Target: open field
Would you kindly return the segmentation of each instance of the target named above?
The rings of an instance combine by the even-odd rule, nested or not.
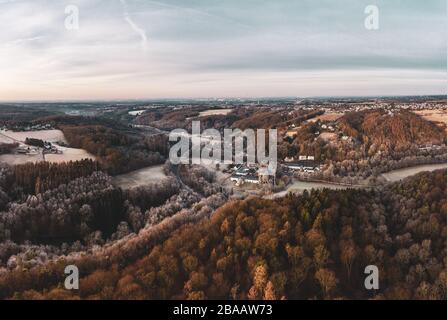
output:
[[[129,189],[146,185],[164,180],[166,176],[163,171],[163,164],[158,166],[154,166],[138,170],[125,174],[117,176],[113,178],[113,182],[115,185],[124,189]]]
[[[233,111],[232,109],[211,109],[206,111],[200,112],[199,116],[202,117],[218,115],[227,115]]]
[[[311,119],[306,122],[316,122],[319,120],[323,122],[326,121],[335,121],[342,117],[344,115],[343,113],[335,112],[329,112]]]
[[[24,164],[30,162],[39,162],[43,161],[43,156],[40,152],[39,154],[28,155],[20,154],[8,154],[0,155],[0,162],[4,162],[10,165],[17,165]]]
[[[328,132],[322,132],[319,137],[325,141],[328,142],[337,142],[338,138],[337,134],[336,133]]]
[[[16,165],[31,162],[35,162],[46,161],[56,163],[75,161],[85,159],[89,159],[96,160],[95,156],[82,149],[69,148],[60,146],[56,146],[58,150],[62,151],[62,154],[47,154],[43,155],[42,151],[39,147],[39,153],[35,154],[8,154],[0,155],[0,161],[8,163],[10,165]],[[53,130],[31,131],[21,132],[5,131],[1,130],[0,133],[0,143],[17,143],[22,147],[27,147],[24,143],[27,138],[34,138],[54,143],[61,142],[67,143],[63,132],[59,130]]]
[[[57,147],[64,153],[60,154],[46,154],[44,158],[41,152],[38,154],[34,154],[30,155],[26,154],[10,154],[0,155],[0,162],[4,162],[10,165],[15,165],[22,164],[30,162],[36,162],[45,161],[53,163],[59,163],[72,161],[76,161],[86,159],[90,159],[95,160],[96,158],[83,149],[75,149],[73,148]]]
[[[328,112],[324,114],[323,114],[320,116],[308,120],[308,122],[317,122],[318,120],[323,121],[336,121],[342,117],[343,117],[343,113],[341,112]]]
[[[129,115],[134,116],[139,116],[143,114],[146,110],[136,110],[134,111],[129,111]]]
[[[11,144],[16,142],[18,142],[13,139],[3,134],[3,131],[0,131],[0,143],[7,144]]]
[[[421,116],[425,119],[427,120],[435,123],[443,128],[447,128],[447,111],[443,110],[417,110],[419,111],[415,111],[415,113]]]
[[[85,159],[97,160],[96,159],[96,157],[85,150],[72,148],[62,147],[58,146],[58,149],[62,151],[64,153],[60,154],[46,154],[45,157],[45,161],[47,161],[53,163],[59,163],[73,161],[79,161]]]

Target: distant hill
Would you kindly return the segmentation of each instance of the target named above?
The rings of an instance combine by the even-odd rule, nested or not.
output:
[[[389,113],[383,110],[377,110],[373,111],[352,112],[345,115],[338,121],[341,129],[344,133],[357,139],[366,144],[372,144],[385,145],[391,147],[404,147],[413,144],[423,145],[424,144],[440,144],[445,142],[446,136],[444,132],[433,123],[411,112],[404,111],[392,113]]]
[[[1,105],[0,106],[0,125],[4,125],[9,126],[19,125],[30,122],[43,117],[47,117],[53,114],[55,114],[48,111],[29,106]]]

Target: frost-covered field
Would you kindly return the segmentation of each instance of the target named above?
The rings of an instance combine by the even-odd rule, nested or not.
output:
[[[95,156],[82,149],[69,148],[60,146],[56,146],[58,150],[63,152],[60,154],[43,154],[41,148],[37,154],[8,154],[0,155],[0,161],[5,162],[11,165],[24,164],[24,163],[46,161],[56,163],[75,161],[85,159],[89,159],[96,160]],[[27,138],[32,138],[39,139],[56,144],[59,142],[67,143],[63,132],[59,130],[26,131],[20,132],[6,131],[2,130],[0,133],[0,143],[17,143],[22,147],[27,147],[24,143]]]
[[[232,109],[209,109],[211,110],[204,111],[199,114],[200,117],[212,116],[215,115],[227,115],[232,112]]]
[[[434,122],[438,124],[447,125],[447,112],[444,110],[419,110],[415,112],[415,113],[421,116],[426,120]]]
[[[46,154],[45,156],[45,160],[49,162],[56,163],[75,161],[86,159],[90,159],[95,160],[96,158],[95,156],[82,149],[69,148],[57,146],[59,147],[57,148],[63,152],[62,154]]]
[[[333,112],[329,112],[311,119],[306,122],[328,121],[335,121],[342,117],[344,115],[343,113]]]
[[[129,115],[134,116],[138,116],[143,114],[146,110],[138,110],[134,111],[130,111],[129,114]]]
[[[8,154],[0,155],[0,162],[4,162],[10,165],[15,165],[24,164],[30,162],[38,162],[43,161],[43,156],[40,152],[40,154],[27,155],[19,154]]]
[[[23,142],[28,138],[32,138],[54,143],[57,142],[67,142],[62,131],[53,129],[55,130],[28,131],[15,132],[13,131],[3,131],[5,130],[0,131],[0,139],[8,139]]]
[[[113,178],[113,183],[118,186],[124,189],[129,189],[142,186],[156,182],[159,182],[167,178],[163,171],[163,165],[159,165],[161,166],[156,166],[145,168],[125,174],[117,176]]]

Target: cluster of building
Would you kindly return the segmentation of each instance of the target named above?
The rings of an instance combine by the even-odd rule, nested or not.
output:
[[[276,185],[276,171],[267,166],[249,165],[240,165],[235,167],[232,175],[230,179],[234,182],[237,186],[242,185],[245,183],[258,184],[271,184]]]
[[[312,109],[322,109],[327,111],[325,112],[334,112],[345,113],[354,111],[377,110],[377,109],[392,110],[447,110],[447,106],[445,101],[397,101],[377,100],[366,102],[359,102],[353,103],[345,102],[317,103],[312,105]]]
[[[62,154],[63,152],[57,148],[57,147],[52,144],[48,142],[45,142],[44,144],[43,153],[46,154]]]
[[[418,147],[420,151],[425,151],[429,152],[432,151],[436,151],[441,150],[447,146],[445,144],[441,145],[426,144]]]
[[[247,183],[259,185],[276,185],[277,171],[267,166],[251,165],[240,165],[233,168],[230,180],[236,184],[237,187]],[[282,168],[295,172],[315,173],[321,170],[321,165],[317,162],[313,156],[301,156],[296,160],[293,158],[286,158],[284,162],[281,164]]]
[[[299,156],[297,161],[296,159],[292,157],[290,158],[286,158],[284,164],[282,165],[288,169],[294,171],[299,171],[309,173],[313,173],[317,172],[321,170],[320,164],[316,161],[314,156]]]
[[[60,154],[64,153],[55,146],[49,142],[44,142],[43,148],[38,147],[33,145],[22,144],[14,151],[18,154],[27,155],[35,155],[39,154],[41,149],[43,154]]]

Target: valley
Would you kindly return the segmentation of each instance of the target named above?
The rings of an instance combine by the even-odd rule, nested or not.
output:
[[[292,0],[274,1],[136,0],[94,1],[0,0],[0,299],[15,315],[22,310],[15,301],[111,301],[112,313],[131,314],[120,303],[135,301],[149,317],[172,318],[282,318],[306,316],[302,308],[309,307],[313,317],[325,312],[345,315],[350,300],[372,300],[369,315],[390,314],[375,306],[385,300],[447,300],[447,82],[446,1],[324,1]],[[49,314],[66,317],[48,308]],[[87,314],[81,307],[73,313]]]
[[[443,210],[442,194],[447,166],[447,141],[442,124],[419,115],[421,109],[440,113],[445,107],[443,103],[395,103],[333,102],[300,104],[293,101],[225,102],[225,107],[200,104],[168,105],[144,103],[144,108],[133,105],[82,106],[82,114],[71,111],[62,116],[48,108],[44,117],[7,120],[1,132],[0,181],[0,291],[3,298],[35,299],[52,297],[74,298],[72,293],[58,291],[57,287],[61,277],[52,278],[66,263],[75,264],[83,270],[84,289],[74,295],[82,299],[101,298],[185,298],[189,299],[220,298],[231,295],[238,299],[260,298],[267,295],[277,298],[311,298],[363,297],[350,283],[358,276],[353,266],[372,259],[370,250],[382,250],[394,261],[400,261],[401,249],[418,246],[422,249],[439,240],[425,231],[406,227],[399,222],[383,221],[381,215],[396,215],[395,206],[407,203],[414,216],[426,212],[441,225],[445,219],[436,213]],[[177,127],[190,132],[193,121],[201,121],[202,129],[278,129],[278,160],[276,171],[271,172],[261,165],[186,164],[174,165],[169,161],[169,131]],[[395,298],[397,286],[405,296],[416,286],[415,297],[421,295],[420,284],[390,274],[389,284],[380,297]],[[12,283],[24,271],[41,274],[43,286],[36,286],[32,280],[22,280],[19,291]],[[432,197],[437,207],[415,209],[410,197]],[[160,287],[161,279],[156,270],[172,270],[172,263],[180,266],[168,276],[172,285]],[[266,285],[255,290],[250,275],[258,272],[266,275]],[[194,243],[208,243],[206,256],[199,256]],[[389,237],[395,249],[389,251],[377,238]],[[344,285],[322,283],[322,276],[342,280]],[[434,289],[443,273],[439,270],[429,283]],[[291,223],[300,236],[295,239],[288,234]],[[220,237],[235,238],[225,248]],[[413,237],[403,245],[398,238],[409,234]],[[358,228],[369,230],[369,238],[362,238]],[[339,228],[340,224],[350,223],[356,215],[363,220]],[[232,269],[233,263],[243,271],[240,278]],[[107,286],[96,287],[89,283],[107,281]],[[214,143],[205,135],[201,146]],[[388,227],[399,231],[395,234],[385,234]],[[303,280],[307,288],[293,289]],[[384,262],[375,261],[384,268],[394,268]],[[170,256],[163,256],[160,247],[167,251]],[[425,226],[421,215],[417,223]],[[265,223],[274,227],[266,231]],[[335,241],[339,249],[328,244]],[[409,267],[407,277],[415,271]],[[330,289],[323,291],[319,290],[323,285]]]

